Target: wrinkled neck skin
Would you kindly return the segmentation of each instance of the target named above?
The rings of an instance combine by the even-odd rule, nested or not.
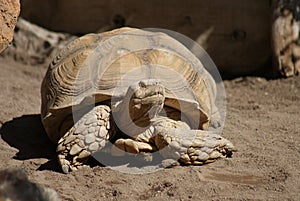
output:
[[[140,100],[134,100],[131,96],[129,99],[125,97],[122,101],[117,102],[112,106],[113,112],[113,118],[118,128],[125,134],[129,136],[134,137],[146,131],[150,127],[151,119],[157,118],[159,113],[163,107],[163,102],[159,101],[148,101],[151,103],[145,104],[141,104]]]

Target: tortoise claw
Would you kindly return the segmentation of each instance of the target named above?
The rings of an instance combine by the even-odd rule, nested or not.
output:
[[[58,155],[58,160],[63,172],[65,173],[69,173],[71,171],[75,171],[79,169],[81,167],[86,166],[87,161],[91,154],[85,148],[81,146],[81,143],[78,143],[77,136],[69,132],[62,138],[62,139],[58,145],[57,149]],[[73,141],[70,140],[73,139]]]

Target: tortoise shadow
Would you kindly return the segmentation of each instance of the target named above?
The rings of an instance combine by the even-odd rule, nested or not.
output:
[[[12,120],[4,123],[0,129],[0,134],[2,139],[9,145],[19,150],[13,158],[17,160],[24,160],[40,158],[44,158],[49,159],[46,163],[40,165],[37,170],[51,170],[57,172],[62,172],[62,171],[58,162],[56,150],[57,145],[52,142],[48,137],[45,131],[39,114],[32,115],[24,115],[20,117],[15,118]],[[154,160],[150,163],[142,160],[143,157],[140,158],[134,155],[125,157],[115,157],[109,154],[105,153],[99,152],[90,157],[88,161],[89,166],[93,167],[98,166],[108,166],[115,167],[122,166],[127,164],[129,168],[130,167],[142,167],[151,165],[156,166],[161,163],[161,159],[154,155]]]
[[[41,118],[39,114],[32,115],[25,115],[16,118],[3,124],[0,130],[0,134],[2,139],[12,147],[16,148],[19,152],[12,158],[19,160],[24,160],[38,158],[45,158],[50,160],[47,163],[43,164],[39,167],[39,170],[50,170],[59,171],[56,152],[56,145],[50,141],[50,140],[47,136],[41,121]]]

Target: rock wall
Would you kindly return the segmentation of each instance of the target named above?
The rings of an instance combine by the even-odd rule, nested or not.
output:
[[[20,11],[20,4],[19,0],[1,0],[0,3],[0,53],[10,44],[13,38],[14,29],[17,22],[17,19],[19,15]]]
[[[177,0],[153,0],[149,1],[131,0],[91,0],[87,1],[75,0],[22,0],[22,11],[21,15],[28,20],[53,31],[60,31],[75,34],[84,34],[90,32],[104,31],[123,26],[129,26],[143,28],[163,28],[168,29],[182,33],[199,42],[207,51],[220,70],[224,73],[235,74],[249,74],[257,71],[269,61],[271,56],[270,37],[270,26],[271,6],[269,0],[228,0],[224,1],[214,0],[189,0],[185,1]]]
[[[287,77],[300,74],[300,40],[299,36],[300,26],[300,0],[273,0],[273,4],[272,29],[271,28],[272,33],[271,37],[272,41],[273,65],[274,69],[283,76]]]

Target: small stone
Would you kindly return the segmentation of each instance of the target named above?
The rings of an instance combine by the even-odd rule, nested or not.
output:
[[[89,150],[93,151],[93,152],[98,150],[99,148],[99,146],[97,142],[95,142],[91,144],[90,145],[88,148]]]
[[[89,134],[85,136],[85,143],[89,144],[96,141],[96,138],[94,134]]]
[[[70,151],[70,155],[75,155],[79,153],[82,149],[81,147],[76,144],[74,145],[73,145]]]

